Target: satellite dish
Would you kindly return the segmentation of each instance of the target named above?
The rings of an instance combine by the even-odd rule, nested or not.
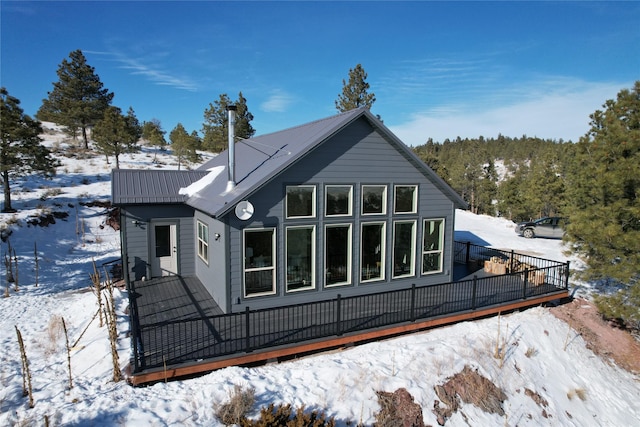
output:
[[[251,218],[254,212],[254,206],[248,201],[241,201],[236,205],[235,209],[235,213],[239,220],[247,220]]]

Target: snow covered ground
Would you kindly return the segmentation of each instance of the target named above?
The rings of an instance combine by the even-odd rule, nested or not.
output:
[[[467,403],[447,421],[446,426],[640,426],[640,379],[588,351],[582,338],[543,307],[504,316],[463,323],[278,364],[252,368],[229,367],[197,378],[137,388],[111,380],[111,357],[106,327],[98,327],[96,298],[89,289],[93,259],[98,265],[119,258],[119,235],[105,224],[105,208],[87,205],[92,201],[110,199],[109,168],[102,156],[87,159],[60,157],[63,163],[53,181],[32,178],[13,186],[13,204],[18,214],[0,214],[0,226],[12,230],[9,240],[19,260],[19,291],[11,283],[8,297],[0,299],[0,425],[44,425],[46,417],[50,425],[80,426],[143,425],[223,426],[214,413],[214,405],[226,402],[235,385],[255,388],[256,398],[253,415],[271,402],[305,406],[308,410],[319,409],[336,418],[337,426],[372,425],[379,407],[375,392],[406,388],[421,406],[426,425],[436,425],[436,417],[431,411],[437,397],[433,388],[469,365],[505,391],[504,416],[489,414]],[[495,247],[525,251],[548,259],[571,260],[574,267],[581,263],[565,255],[560,241],[517,237],[510,221],[457,211],[456,237]],[[129,362],[127,299],[125,292],[116,291],[120,366],[123,370]],[[21,360],[14,326],[21,330],[30,366],[35,406],[31,410],[22,392]],[[153,168],[153,151],[147,148],[140,153],[121,158],[122,168]],[[46,227],[28,225],[27,220],[45,212],[67,212],[69,216]],[[59,326],[61,316],[65,319],[73,349],[71,353],[73,388],[69,388],[64,337]],[[51,132],[45,137],[52,148],[65,146],[64,137]],[[166,154],[157,155],[162,167],[177,168],[177,164]],[[506,351],[504,361],[493,357],[497,341]],[[35,248],[37,244],[39,272],[37,288],[35,284]],[[525,389],[536,393],[546,401],[535,401]],[[5,295],[5,282],[3,273],[0,294]],[[9,244],[1,243],[3,257]]]

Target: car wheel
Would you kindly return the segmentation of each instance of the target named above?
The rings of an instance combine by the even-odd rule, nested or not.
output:
[[[526,238],[532,238],[534,237],[534,233],[533,229],[528,228],[523,231],[523,236]]]

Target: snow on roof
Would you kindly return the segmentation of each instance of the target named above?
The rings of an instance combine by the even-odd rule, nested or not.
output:
[[[209,173],[202,178],[194,182],[188,186],[183,188],[179,188],[179,195],[186,195],[187,197],[191,197],[195,195],[205,188],[215,180],[226,168],[225,166],[216,166],[208,169]]]

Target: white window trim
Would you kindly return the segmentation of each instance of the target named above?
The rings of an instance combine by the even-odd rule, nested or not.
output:
[[[393,205],[394,214],[400,215],[415,214],[417,213],[418,186],[418,185],[413,184],[398,184],[394,186],[394,196],[393,201],[394,207]],[[412,206],[412,210],[409,212],[398,212],[396,208],[396,204],[397,190],[398,187],[414,187]]]
[[[352,216],[353,208],[353,185],[343,184],[345,185],[337,184],[331,184],[325,186],[325,217],[335,218],[338,217],[348,217]],[[332,187],[349,187],[348,214],[328,214],[326,211],[328,195],[328,189]]]
[[[422,275],[427,275],[441,273],[443,270],[444,255],[445,223],[445,218],[429,218],[423,220],[423,233],[421,245],[421,269]],[[437,250],[424,251],[424,239],[426,235],[426,222],[441,221],[439,249]],[[424,255],[434,253],[440,253],[440,264],[438,270],[425,271],[424,260]]]
[[[351,285],[352,283],[352,276],[353,254],[352,248],[353,246],[353,223],[342,223],[338,224],[325,224],[324,243],[324,265],[326,269],[327,263],[327,230],[330,228],[341,228],[348,227],[347,246],[347,280],[344,282],[340,282],[329,284],[327,283],[326,272],[325,269],[324,280],[324,286],[327,288]]]
[[[197,219],[197,254],[200,259],[209,266],[208,253],[209,255],[209,226],[205,223]],[[205,257],[202,252],[201,247],[206,247],[207,256]],[[206,241],[202,239],[200,231],[201,229],[204,230],[202,234],[206,236]]]
[[[286,219],[302,219],[315,218],[316,216],[317,203],[316,198],[316,185],[287,185],[285,191],[285,215]],[[290,216],[288,210],[288,197],[289,195],[288,190],[291,188],[312,188],[312,214],[309,216]]]
[[[242,261],[242,270],[243,292],[244,298],[251,298],[276,294],[276,280],[277,264],[276,241],[276,227],[268,227],[266,228],[251,228],[243,230]],[[272,266],[268,267],[260,267],[247,269],[245,257],[246,251],[246,234],[249,232],[258,232],[261,231],[272,231]],[[264,292],[248,295],[246,288],[246,272],[263,271],[267,270],[272,270],[272,290],[268,292]]]
[[[368,283],[375,282],[384,281],[386,277],[386,229],[387,221],[374,221],[372,222],[365,222],[361,223],[360,234],[360,257],[359,261],[360,267],[359,275],[358,276],[360,283]],[[380,249],[381,253],[380,258],[381,259],[380,266],[380,276],[372,279],[364,280],[362,279],[363,257],[363,242],[362,238],[363,234],[363,227],[372,225],[382,225],[381,236]]]
[[[361,198],[360,196],[361,207],[360,211],[362,216],[386,215],[387,211],[387,185],[383,184],[363,184],[361,187]],[[384,190],[382,196],[382,212],[378,213],[364,213],[364,196],[366,187],[378,187],[378,188],[382,187]]]
[[[398,221],[394,221],[393,223],[392,258],[392,278],[395,279],[402,278],[411,277],[415,276],[415,270],[416,266],[415,259],[416,237],[417,222],[414,220],[400,220]],[[412,255],[411,256],[411,269],[410,273],[395,276],[396,249],[395,244],[396,224],[412,224],[413,226],[411,240]]]
[[[288,293],[292,293],[315,289],[316,287],[316,225],[302,225],[300,226],[290,226],[285,228],[285,271],[287,275],[285,279],[285,291]],[[312,246],[311,247],[311,285],[296,289],[288,290],[288,259],[287,234],[290,229],[312,229],[311,242]]]

